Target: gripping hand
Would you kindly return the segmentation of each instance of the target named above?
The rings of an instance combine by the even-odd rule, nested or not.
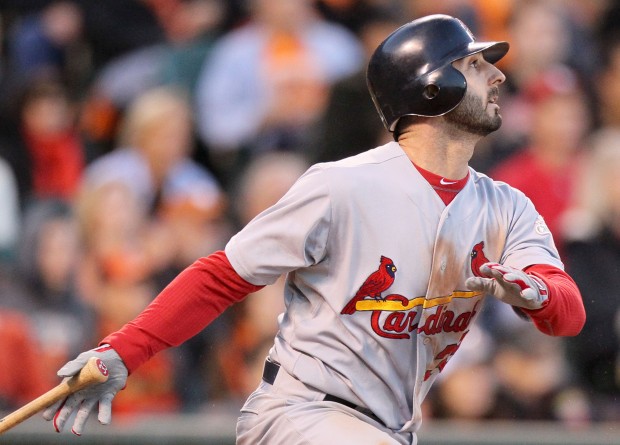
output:
[[[486,263],[479,268],[482,277],[471,277],[467,279],[466,284],[469,289],[475,291],[480,291],[491,295],[504,302],[513,306],[533,310],[542,308],[548,298],[548,292],[547,287],[544,282],[537,277],[517,269],[506,266],[496,263]]]
[[[98,403],[98,419],[101,424],[109,424],[111,420],[111,403],[116,393],[125,387],[128,371],[120,357],[110,345],[103,345],[97,348],[82,353],[75,359],[67,363],[58,371],[57,376],[67,379],[78,373],[84,366],[90,357],[98,357],[104,362],[109,372],[108,381],[87,387],[52,405],[43,412],[43,417],[47,420],[53,420],[53,425],[57,432],[61,431],[71,414],[76,411],[72,432],[77,435],[81,435],[85,423],[93,409]]]

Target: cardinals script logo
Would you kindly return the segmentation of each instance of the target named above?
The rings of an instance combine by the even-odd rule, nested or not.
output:
[[[479,296],[479,292],[454,290],[451,294],[428,299],[424,296],[411,298],[395,293],[383,294],[391,287],[395,280],[397,268],[392,260],[385,256],[381,256],[379,267],[366,278],[358,290],[341,311],[341,314],[349,315],[359,312],[369,313],[372,330],[380,337],[392,339],[410,339],[412,333],[419,332],[429,336],[444,332],[459,333],[466,332],[470,323],[477,311],[475,304],[470,310],[456,312],[449,307],[454,299],[464,300],[473,299]],[[474,259],[486,262],[482,249],[482,242],[475,246],[471,253],[471,258],[472,269],[479,273],[477,264]],[[419,323],[423,309],[433,311],[420,327]]]

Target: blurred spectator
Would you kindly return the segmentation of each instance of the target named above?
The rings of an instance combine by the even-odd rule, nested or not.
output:
[[[596,19],[590,21],[592,30],[598,40],[598,42],[603,52],[609,47],[614,46],[614,43],[620,39],[620,3],[612,0],[600,0],[596,2],[587,2],[590,3],[602,3],[599,14],[597,15]]]
[[[40,366],[39,348],[35,339],[27,316],[18,312],[0,308],[0,335],[2,339],[0,343],[0,361],[3,365],[3,369],[0,375],[0,412],[4,411],[8,412],[14,410],[37,397],[48,390],[49,369]]]
[[[557,2],[540,0],[531,0],[514,7],[508,25],[510,44],[511,42],[509,74],[510,82],[519,87],[528,84],[551,66],[566,63],[570,57],[570,18]]]
[[[163,88],[150,91],[136,100],[126,114],[119,147],[110,153],[97,159],[87,168],[78,205],[87,257],[82,262],[88,298],[94,302],[107,300],[98,296],[108,284],[121,286],[150,282],[160,273],[162,282],[168,277],[166,270],[181,268],[195,249],[203,253],[215,250],[207,225],[219,216],[222,209],[223,194],[209,172],[187,158],[191,147],[191,121],[188,102],[176,90]],[[147,303],[140,295],[151,295],[151,293],[138,293],[138,298],[127,311],[132,313]],[[110,315],[115,325],[127,313],[118,316]],[[122,310],[122,306],[106,304],[106,308]]]
[[[220,218],[225,204],[225,197],[214,177],[203,167],[191,160],[192,142],[192,120],[188,102],[183,94],[173,88],[160,87],[147,92],[135,100],[128,110],[123,123],[118,148],[94,161],[86,171],[85,182],[91,187],[117,181],[125,185],[147,212],[159,218],[176,239],[169,253],[175,267],[183,267],[195,255],[211,252],[222,244],[218,234]]]
[[[144,282],[150,279],[157,265],[164,262],[149,249],[151,237],[158,232],[150,230],[145,207],[139,201],[131,189],[124,183],[111,181],[98,185],[88,184],[84,186],[76,203],[76,208],[80,229],[83,252],[79,268],[80,285],[83,293],[83,298],[99,312],[103,331],[108,329],[105,320],[112,319],[111,324],[116,325],[117,318],[124,318],[124,315],[116,316],[112,314],[105,316],[107,311],[135,311],[150,300],[139,299],[132,307],[126,307],[132,303],[110,304],[104,296],[107,285],[130,285]],[[163,243],[162,250],[168,249],[168,243]]]
[[[40,11],[19,17],[10,27],[7,34],[7,49],[9,76],[16,82],[22,82],[31,78],[51,74],[58,76],[68,85],[72,93],[79,93],[83,87],[90,72],[90,67],[87,62],[86,50],[83,34],[83,11],[77,2],[66,0],[50,2]]]
[[[151,2],[160,5],[156,9],[162,21],[163,38],[151,44],[139,46],[110,59],[97,71],[86,97],[82,119],[82,127],[88,139],[98,152],[105,153],[112,148],[120,120],[128,105],[139,96],[152,88],[164,85],[172,85],[185,91],[189,96],[193,96],[196,83],[202,66],[212,46],[213,42],[222,31],[225,9],[224,3],[219,0],[185,0],[168,2]]]
[[[80,287],[84,300],[95,310],[96,320],[91,329],[92,334],[97,338],[111,329],[116,329],[137,315],[151,300],[158,289],[154,276],[167,258],[167,252],[173,241],[167,237],[161,237],[159,231],[152,227],[144,204],[140,202],[132,189],[125,183],[118,181],[110,181],[100,184],[85,184],[77,202],[78,218],[83,245],[82,258],[77,268]],[[120,413],[129,414],[177,410],[178,404],[174,388],[173,364],[170,353],[160,355],[146,368],[132,375],[133,384],[115,402]]]
[[[170,84],[175,85],[183,89],[193,97],[201,69],[215,40],[223,30],[225,13],[225,4],[220,0],[183,0],[178,6],[170,17],[170,22],[167,28],[169,47],[168,53],[162,64],[159,76],[164,84]]]
[[[192,123],[189,104],[184,94],[173,88],[161,87],[147,91],[129,106],[122,123],[119,146],[111,152],[94,161],[87,170],[78,206],[86,250],[81,266],[86,298],[98,309],[100,333],[113,330],[134,317],[177,272],[197,257],[221,248],[229,235],[223,215],[225,196],[211,174],[189,158],[192,147]],[[176,384],[195,380],[196,376],[186,375],[178,379],[174,372],[178,369],[192,373],[200,372],[187,365],[212,344],[202,336],[179,350],[180,361],[173,359],[175,352],[161,355],[153,365],[132,376],[135,390],[123,392],[120,402],[122,412],[129,413],[177,410],[187,395],[178,395]],[[196,392],[204,395],[208,390],[194,386]]]
[[[360,46],[355,36],[344,28],[320,18],[313,9],[310,0],[253,0],[249,2],[251,18],[245,25],[226,34],[215,44],[211,56],[207,59],[198,84],[197,96],[198,130],[209,152],[209,157],[228,184],[243,169],[244,157],[265,150],[297,150],[309,127],[324,111],[329,85],[358,69],[363,60]]]
[[[562,339],[546,336],[525,326],[524,329],[514,331],[500,340],[491,360],[497,383],[497,395],[491,417],[497,419],[545,421],[543,420],[561,420],[572,423],[579,422],[587,418],[587,413],[569,410],[563,405],[574,403],[574,399],[567,397],[569,370],[562,345]]]
[[[15,176],[10,166],[4,159],[0,158],[0,262],[8,262],[12,260],[19,233],[21,216],[19,205],[19,198],[17,184]]]
[[[620,32],[616,40],[610,40],[605,48],[602,66],[601,66],[597,77],[596,88],[596,97],[598,108],[598,118],[601,129],[620,129]]]
[[[404,0],[405,17],[407,21],[430,14],[446,14],[457,17],[464,22],[475,36],[483,36],[480,32],[481,27],[477,1],[467,0],[446,0],[439,2],[435,0]]]
[[[309,166],[308,162],[302,154],[274,152],[272,153],[264,153],[256,157],[240,177],[235,191],[234,210],[240,229],[261,212],[277,202]]]
[[[0,152],[11,166],[17,179],[20,196],[20,201],[22,208],[32,199],[57,198],[67,200],[72,198],[77,190],[85,164],[84,146],[75,126],[73,106],[62,83],[55,78],[46,76],[36,79],[24,86],[13,121],[5,125],[14,125],[6,132],[0,145]]]
[[[477,35],[484,36],[484,39],[495,41],[508,40],[508,23],[513,12],[514,8],[524,3],[522,0],[504,0],[500,2],[490,2],[483,0],[474,0],[469,2],[476,10],[476,17],[478,18],[479,32]],[[499,64],[503,67],[505,61],[501,60]]]
[[[337,23],[345,27],[357,35],[360,35],[362,29],[368,21],[371,21],[376,18],[379,9],[395,14],[402,12],[402,8],[397,8],[397,2],[391,2],[367,0],[315,0],[314,4],[317,10],[326,20]]]
[[[331,87],[329,100],[325,111],[312,129],[311,135],[308,139],[306,152],[311,160],[317,162],[332,161],[356,154],[392,140],[391,136],[385,129],[369,95],[366,80],[366,66],[362,66],[357,72],[338,81]],[[375,10],[373,15],[363,23],[359,25],[359,37],[363,46],[366,59],[368,60],[378,45],[401,24],[396,18],[386,11],[382,10]]]
[[[493,179],[506,182],[525,193],[533,202],[539,212],[544,218],[555,239],[558,249],[562,249],[562,233],[560,229],[560,219],[574,198],[574,188],[584,156],[583,145],[591,125],[586,97],[579,85],[575,73],[564,67],[558,66],[543,73],[524,87],[523,94],[532,106],[532,121],[528,144],[525,148],[511,156],[492,169],[489,174]]]
[[[489,419],[493,417],[495,408],[497,387],[496,377],[494,371],[488,363],[471,363],[456,369],[440,383],[428,398],[434,401],[430,417],[443,419],[476,420]]]
[[[583,424],[588,419],[588,411],[580,394],[576,393],[570,383],[570,371],[561,340],[532,331],[523,320],[518,324],[514,324],[510,330],[490,335],[479,327],[474,327],[463,342],[466,354],[462,354],[456,362],[448,364],[428,398],[428,404],[431,417],[443,419],[474,420],[505,420],[520,421],[525,420],[542,421],[559,420],[571,426]]]
[[[166,38],[163,29],[149,0],[112,0],[100,1],[80,0],[84,13],[84,31],[91,48],[93,68],[95,72],[99,71],[106,63],[113,59],[138,48],[152,45],[161,42]]]
[[[586,323],[580,335],[574,338],[567,338],[569,358],[579,383],[590,402],[593,420],[608,421],[620,419],[620,345],[620,274],[620,190],[620,130],[609,130],[593,138],[591,158],[583,181],[580,185],[580,205],[572,211],[566,221],[567,233],[566,258],[567,268],[581,289],[587,316]]]
[[[255,387],[256,383],[261,377],[265,358],[277,332],[277,317],[284,311],[284,302],[282,296],[284,292],[284,275],[272,285],[267,286],[247,298],[242,302],[230,308],[228,312],[232,319],[231,334],[226,343],[217,346],[217,366],[225,387],[226,396],[238,401],[243,400]],[[261,212],[277,202],[309,166],[304,158],[299,154],[270,152],[259,155],[250,164],[241,177],[235,200],[239,224],[243,226]]]
[[[578,0],[560,0],[560,6],[565,8],[567,12],[571,39],[569,44],[570,52],[567,63],[589,80],[598,70],[601,58],[601,44],[598,33],[600,23],[608,12],[610,6],[616,2],[608,0],[596,0],[585,2]],[[587,84],[587,87],[590,93],[591,84]]]
[[[7,272],[1,283],[2,305],[28,315],[32,337],[38,351],[37,367],[41,368],[47,377],[46,384],[50,386],[56,382],[54,376],[57,369],[81,350],[92,345],[94,340],[92,326],[92,314],[86,305],[82,302],[76,280],[76,269],[79,259],[79,245],[77,228],[70,207],[64,202],[53,200],[45,200],[32,203],[25,212],[16,258],[15,267]]]

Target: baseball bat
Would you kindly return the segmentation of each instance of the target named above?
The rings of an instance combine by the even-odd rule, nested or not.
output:
[[[104,382],[108,379],[108,371],[105,365],[99,358],[91,357],[79,373],[68,379],[15,411],[0,419],[0,434],[1,434],[29,418],[38,412],[46,408],[56,402],[92,384]]]

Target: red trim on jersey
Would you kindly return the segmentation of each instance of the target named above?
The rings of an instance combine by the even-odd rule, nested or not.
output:
[[[420,173],[429,183],[443,201],[445,205],[448,205],[465,186],[469,178],[469,173],[463,178],[458,180],[445,178],[422,168],[414,163],[413,164]]]
[[[200,332],[231,305],[244,299],[248,294],[256,291],[263,287],[254,285],[246,281],[236,273],[223,251],[219,251],[207,257],[199,259],[177,276],[142,313],[118,331],[111,334],[102,340],[100,344],[108,343],[114,348],[123,360],[130,373],[158,352],[166,348],[179,345]]]
[[[529,266],[524,270],[528,273],[535,276],[543,281],[548,289],[548,303],[540,309],[536,310],[522,309],[529,316],[540,331],[546,334],[556,336],[573,336],[578,334],[584,325],[586,316],[581,294],[575,282],[566,272],[554,266],[541,264]]]

